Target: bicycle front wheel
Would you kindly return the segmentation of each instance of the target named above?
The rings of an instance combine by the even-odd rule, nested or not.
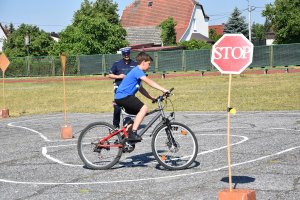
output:
[[[180,123],[174,122],[170,122],[169,126],[165,125],[160,126],[155,132],[153,136],[151,145],[153,154],[155,158],[158,162],[160,164],[165,168],[171,170],[179,170],[188,168],[195,160],[198,152],[198,143],[196,138],[193,132],[185,125]]]
[[[89,125],[82,131],[78,139],[78,143],[77,147],[79,156],[84,163],[86,167],[93,169],[108,169],[115,165],[119,160],[122,154],[122,148],[120,148],[121,138],[120,134],[115,135],[109,139],[100,144],[99,141],[114,131],[114,127],[110,124],[103,122],[97,122]]]

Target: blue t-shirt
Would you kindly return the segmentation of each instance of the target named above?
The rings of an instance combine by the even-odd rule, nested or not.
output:
[[[115,99],[121,99],[126,97],[129,96],[135,95],[138,90],[139,90],[141,83],[142,80],[140,79],[141,77],[146,76],[143,70],[142,70],[137,66],[134,68],[128,73],[119,86],[115,94]]]
[[[126,74],[138,64],[134,61],[130,59],[127,65],[123,59],[120,60],[115,62],[111,68],[109,72],[109,74],[119,75],[122,74],[128,75]],[[118,86],[121,83],[122,79],[115,79],[114,83]]]

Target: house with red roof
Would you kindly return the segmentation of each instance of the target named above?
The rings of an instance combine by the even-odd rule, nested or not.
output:
[[[159,27],[160,23],[167,19],[168,17],[172,17],[176,23],[175,29],[177,34],[176,39],[177,42],[186,41],[193,39],[198,39],[206,41],[210,41],[209,36],[208,24],[209,18],[205,13],[202,5],[198,1],[192,0],[136,0],[124,9],[121,18],[121,24],[127,31],[127,40],[129,41],[130,45],[145,44],[153,43],[155,45],[163,45],[160,37],[161,31]]]
[[[217,25],[211,25],[209,26],[209,30],[213,29],[214,31],[215,29],[216,34],[221,35],[225,34],[224,33],[224,26],[225,28],[224,22],[223,24]]]

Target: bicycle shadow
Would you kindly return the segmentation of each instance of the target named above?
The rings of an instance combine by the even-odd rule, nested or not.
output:
[[[119,161],[119,165],[118,167],[114,167],[114,169],[129,167],[146,167],[150,166],[148,164],[156,161],[151,151],[147,153],[139,154],[140,155],[135,155],[127,157],[125,161]]]
[[[162,166],[158,163],[154,157],[152,152],[148,152],[148,153],[141,154],[132,156],[126,158],[131,161],[125,162],[127,161],[119,161],[119,165],[118,167],[114,167],[114,169],[116,169],[128,167],[149,167],[150,162],[151,163],[156,164],[155,167],[156,169],[161,170],[168,170]],[[187,169],[194,168],[200,166],[200,162],[199,162],[195,160]]]

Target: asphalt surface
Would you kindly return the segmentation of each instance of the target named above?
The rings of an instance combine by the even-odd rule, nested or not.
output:
[[[84,113],[76,114],[68,113],[68,119],[73,129],[74,139],[64,140],[60,138],[60,130],[64,122],[63,114],[39,115],[16,118],[0,119],[0,199],[19,200],[32,199],[81,199],[184,199],[211,200],[218,199],[218,192],[229,188],[228,177],[227,144],[227,112],[183,112],[176,114],[176,121],[186,124],[193,130],[197,137],[199,145],[199,153],[195,162],[189,169],[177,171],[164,170],[153,158],[150,145],[151,140],[149,136],[151,129],[143,136],[143,140],[132,153],[125,153],[118,164],[109,170],[92,170],[85,168],[78,155],[76,143],[80,131],[90,123],[97,121],[103,121],[110,122],[112,118],[111,114],[92,114]],[[260,200],[274,199],[279,200],[286,200],[299,199],[300,193],[300,111],[283,111],[279,112],[240,112],[231,117],[231,152],[233,189],[250,189],[256,191],[256,198]]]

